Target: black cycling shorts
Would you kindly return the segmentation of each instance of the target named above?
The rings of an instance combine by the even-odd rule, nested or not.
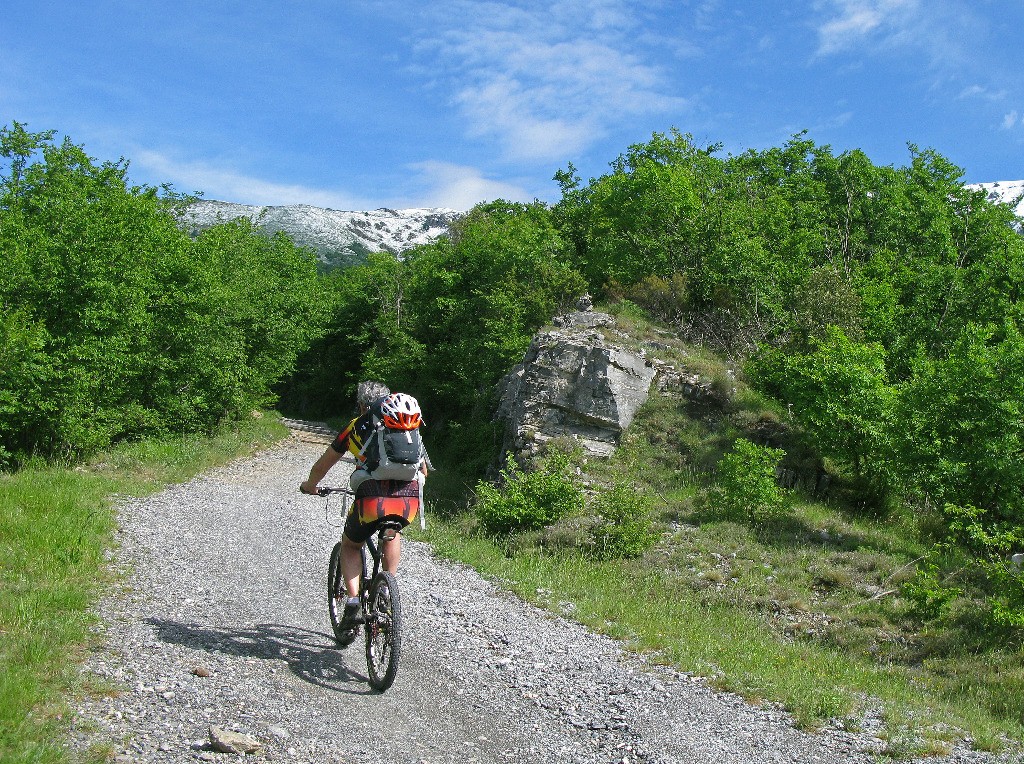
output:
[[[355,543],[361,544],[374,534],[385,520],[398,522],[403,529],[413,520],[419,510],[420,498],[420,487],[418,481],[378,481],[370,479],[363,482],[356,490],[356,496],[345,523],[344,535]]]

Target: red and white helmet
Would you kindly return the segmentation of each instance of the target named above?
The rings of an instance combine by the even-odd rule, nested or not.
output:
[[[403,393],[391,393],[380,403],[384,425],[392,429],[407,430],[413,430],[420,426],[422,420],[420,407],[416,399],[410,395]]]

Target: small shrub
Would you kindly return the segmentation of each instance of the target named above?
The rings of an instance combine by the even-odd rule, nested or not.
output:
[[[728,403],[732,401],[736,394],[738,389],[734,370],[726,368],[715,369],[712,375],[710,381],[711,388],[717,400],[723,403]]]
[[[688,286],[685,274],[675,272],[667,279],[656,275],[649,276],[624,290],[624,297],[645,309],[657,318],[671,324],[681,321],[688,311]]]
[[[813,581],[812,585],[816,588],[835,589],[845,588],[851,586],[853,579],[848,570],[840,567],[835,567],[827,565],[816,566],[812,571]]]
[[[716,568],[712,568],[699,574],[699,579],[710,584],[724,584],[727,578],[725,572]]]
[[[659,535],[652,528],[650,499],[629,482],[619,479],[610,489],[600,492],[595,498],[592,505],[598,521],[591,531],[593,544],[587,551],[597,559],[634,558],[641,556],[655,541]]]
[[[483,481],[477,483],[475,513],[487,534],[500,535],[518,531],[540,529],[583,507],[583,491],[568,471],[570,462],[567,454],[548,458],[536,471],[524,472],[510,456],[506,469],[502,470],[502,484],[496,485]]]
[[[950,585],[944,581],[939,568],[934,559],[927,559],[919,566],[915,575],[901,585],[901,593],[910,603],[910,613],[923,620],[937,620],[948,608],[951,603],[963,593],[962,589]]]
[[[643,308],[632,301],[628,299],[623,299],[609,306],[609,313],[618,318],[641,325],[646,325],[648,320],[647,315]]]
[[[743,517],[751,521],[765,520],[781,516],[785,513],[787,506],[786,494],[776,481],[776,470],[784,454],[783,450],[757,445],[745,439],[736,439],[732,449],[720,461],[717,483],[709,493],[709,501],[730,517]]]
[[[538,544],[549,551],[574,551],[588,548],[592,543],[592,530],[598,521],[595,517],[584,515],[568,516],[542,530]]]
[[[1024,547],[1024,526],[1009,522],[993,523],[984,510],[975,507],[946,504],[944,510],[950,528],[950,540],[946,546],[956,546],[967,558],[967,567],[983,579],[992,622],[1001,627],[1024,628],[1024,573],[1011,562],[1011,554]]]

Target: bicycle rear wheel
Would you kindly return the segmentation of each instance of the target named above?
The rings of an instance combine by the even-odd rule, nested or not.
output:
[[[395,577],[387,571],[382,571],[375,577],[371,588],[366,629],[366,654],[370,686],[379,691],[386,691],[393,683],[397,674],[401,650],[401,637],[402,615],[398,586]]]
[[[340,541],[334,547],[331,554],[328,572],[328,606],[330,619],[335,640],[339,646],[344,647],[352,643],[359,632],[355,629],[342,629],[341,624],[347,593],[341,562],[342,545]]]

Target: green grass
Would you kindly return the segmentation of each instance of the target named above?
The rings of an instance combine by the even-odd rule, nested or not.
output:
[[[141,496],[252,451],[282,437],[287,430],[273,417],[245,421],[210,438],[190,437],[127,444],[100,455],[87,464],[71,467],[48,465],[32,466],[13,474],[0,474],[0,762],[64,762],[68,756],[62,744],[69,713],[68,698],[91,689],[81,685],[76,666],[95,635],[95,619],[89,610],[110,578],[103,555],[112,547],[115,522],[113,496]]]
[[[739,693],[751,700],[783,703],[802,727],[813,729],[828,719],[840,719],[847,728],[859,728],[865,716],[882,716],[893,753],[939,752],[960,736],[971,735],[979,747],[998,748],[1001,736],[1020,738],[1021,725],[990,710],[970,696],[956,697],[936,677],[904,665],[879,663],[815,640],[784,638],[770,621],[727,596],[710,597],[647,561],[600,562],[569,552],[520,551],[511,557],[503,544],[467,532],[464,522],[436,522],[427,536],[439,555],[468,564],[537,605],[571,617],[600,632],[622,640],[629,648],[652,655],[657,661],[709,678],[715,687]]]

